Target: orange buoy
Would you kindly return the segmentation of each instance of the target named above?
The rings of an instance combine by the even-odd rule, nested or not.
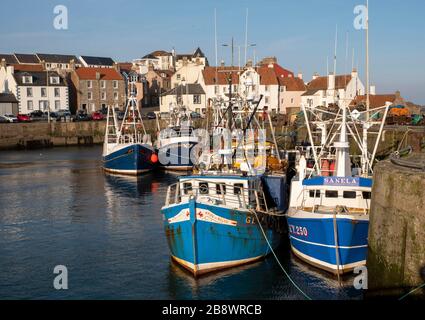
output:
[[[157,163],[158,161],[158,157],[156,153],[153,153],[150,158],[151,162],[153,163]]]
[[[322,162],[322,166],[321,170],[322,172],[322,176],[326,176],[325,177],[329,176],[329,168],[330,170],[329,161],[327,159],[323,159]]]

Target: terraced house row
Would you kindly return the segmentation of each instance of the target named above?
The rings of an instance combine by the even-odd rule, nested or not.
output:
[[[350,74],[335,75],[331,73],[325,76],[314,74],[310,82],[306,82],[301,73],[296,73],[280,65],[275,57],[266,58],[255,64],[249,61],[243,66],[226,66],[223,61],[219,66],[210,66],[207,58],[201,49],[197,48],[193,53],[177,54],[174,50],[170,51],[157,50],[130,62],[117,63],[112,58],[106,57],[66,55],[60,54],[0,54],[0,92],[5,102],[0,102],[0,114],[7,112],[3,104],[9,108],[12,100],[18,102],[14,112],[26,114],[36,110],[48,111],[68,110],[74,113],[80,110],[89,113],[111,106],[123,110],[127,99],[126,80],[131,75],[137,77],[137,103],[142,112],[154,111],[169,112],[171,106],[182,103],[191,111],[204,115],[214,98],[221,97],[226,99],[230,96],[229,79],[231,79],[232,95],[237,95],[244,90],[248,78],[256,96],[263,96],[259,108],[278,114],[286,114],[288,120],[293,119],[300,110],[301,105],[317,107],[327,107],[334,101],[334,97],[351,101],[355,103],[366,91],[357,71],[353,69]],[[369,90],[373,97],[372,101],[380,101],[394,94],[378,95],[373,85]]]

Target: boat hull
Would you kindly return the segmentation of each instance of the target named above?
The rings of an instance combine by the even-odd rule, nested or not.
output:
[[[164,225],[167,239],[172,258],[178,263],[196,276],[215,271],[253,262],[263,258],[271,252],[254,215],[248,211],[230,209],[223,207],[196,202],[192,199],[188,202],[163,208],[162,212],[164,216]],[[281,235],[274,230],[263,227],[272,248],[278,247]]]
[[[154,149],[142,144],[131,144],[129,145],[118,146],[108,154],[103,156],[103,167],[105,171],[113,173],[129,175],[139,175],[150,171],[155,168],[156,163],[152,162],[152,155],[155,154]]]
[[[176,171],[188,171],[193,169],[193,162],[190,155],[191,155],[192,148],[196,146],[197,142],[191,141],[180,141],[172,144],[168,144],[158,149],[158,154],[160,162],[160,168],[165,170]]]
[[[291,247],[292,251],[297,257],[314,266],[329,272],[336,274],[341,274],[351,272],[355,268],[359,266],[365,265],[367,252],[368,220],[366,216],[348,216],[336,218],[337,232],[337,250],[335,245],[334,222],[334,218],[332,214],[314,214],[302,211],[292,213],[290,212],[287,218]]]

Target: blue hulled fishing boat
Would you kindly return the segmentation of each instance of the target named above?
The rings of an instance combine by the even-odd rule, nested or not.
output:
[[[162,209],[165,231],[172,258],[196,276],[218,270],[252,262],[263,258],[279,245],[285,226],[284,213],[287,207],[287,188],[284,162],[280,161],[276,146],[267,149],[264,130],[254,129],[255,125],[259,123],[256,118],[259,99],[254,108],[254,101],[242,100],[235,102],[230,97],[228,103],[218,99],[213,102],[213,112],[222,114],[214,119],[221,119],[214,123],[204,151],[200,158],[194,175],[180,177],[177,183],[169,186],[165,205]],[[250,138],[246,139],[248,127],[252,129]],[[210,140],[215,142],[211,148]]]
[[[291,183],[291,191],[290,204],[287,217],[289,233],[292,251],[296,256],[310,264],[338,275],[349,272],[366,263],[368,243],[368,231],[370,204],[372,188],[372,167],[388,109],[388,105],[369,111],[374,113],[384,111],[384,118],[380,123],[364,119],[370,119],[366,112],[354,110],[349,114],[348,109],[341,101],[340,110],[329,122],[321,120],[315,122],[306,120],[312,146],[307,157],[302,156],[298,166],[298,171]],[[381,124],[373,153],[367,152],[367,129],[376,124]],[[350,132],[362,152],[360,161],[349,154],[348,132]],[[320,146],[314,146],[311,123],[322,130],[322,142]],[[363,137],[357,136],[356,129],[359,125],[364,127]],[[326,132],[330,124],[339,130]],[[313,118],[307,115],[307,108],[303,107],[307,119]],[[312,110],[312,115],[320,113],[316,110]],[[314,164],[309,169],[307,163]],[[339,136],[337,143],[332,141]],[[362,164],[357,167],[356,163]]]
[[[146,132],[137,106],[136,95],[136,88],[135,84],[137,75],[131,74],[129,77],[128,89],[129,95],[123,120],[120,126],[119,126],[115,111],[112,107],[108,107],[106,130],[103,151],[103,167],[105,171],[113,173],[132,175],[138,175],[153,170],[157,164],[158,158],[151,141],[150,137]]]
[[[366,101],[365,105],[350,106],[351,98],[342,96],[334,90],[332,107],[328,108],[302,105],[311,145],[310,153],[300,159],[297,175],[291,182],[290,206],[287,218],[292,251],[297,256],[308,263],[322,269],[338,275],[349,272],[357,267],[365,265],[368,245],[368,229],[372,187],[373,166],[390,104],[370,109],[369,66],[367,62],[366,71]],[[374,127],[380,127],[374,131],[375,141],[372,151],[368,150],[368,132]],[[349,155],[350,147],[348,136],[361,152],[361,156]],[[321,131],[321,146],[316,146],[313,137],[314,128]],[[336,63],[336,44],[335,46],[335,67]],[[367,48],[367,58],[369,53]]]

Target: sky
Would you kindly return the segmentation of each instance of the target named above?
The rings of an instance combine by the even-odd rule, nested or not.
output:
[[[218,61],[224,60],[227,64],[231,64],[231,49],[221,45],[230,43],[233,36],[235,46],[245,46],[245,17],[248,8],[248,43],[257,45],[248,49],[247,55],[250,60],[255,57],[276,56],[280,65],[297,73],[301,72],[308,82],[314,73],[327,74],[327,64],[332,72],[336,29],[338,29],[337,74],[350,72],[352,66],[357,67],[363,80],[365,76],[365,32],[354,28],[354,8],[367,0],[196,0],[167,1],[136,0],[2,0],[0,26],[0,53],[56,53],[82,55],[110,56],[117,61],[130,61],[155,50],[170,50],[174,48],[179,53],[191,53],[199,46],[207,56],[211,66],[215,64],[214,10],[217,12],[217,25]],[[399,89],[405,99],[425,105],[425,0],[370,0],[370,70],[371,84],[376,86],[377,93],[392,93]],[[68,10],[68,30],[55,30],[53,23],[56,16],[53,9],[58,5],[64,5]],[[235,47],[234,64],[239,64],[239,49]],[[241,47],[241,59],[244,63],[244,48]]]

